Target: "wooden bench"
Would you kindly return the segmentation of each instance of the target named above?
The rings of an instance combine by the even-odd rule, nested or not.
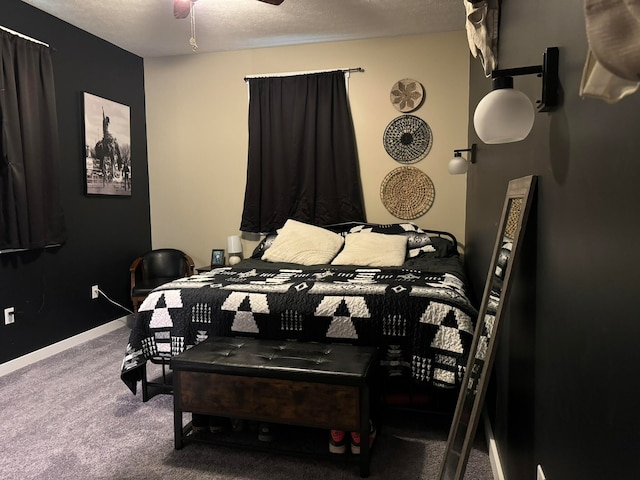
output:
[[[199,441],[198,436],[194,435],[190,423],[183,427],[183,412],[318,428],[360,432],[361,450],[359,457],[360,476],[369,476],[370,452],[369,442],[370,392],[377,373],[377,348],[342,344],[328,344],[276,341],[248,338],[214,337],[172,358],[171,367],[173,371],[175,449],[181,449],[186,442]],[[327,433],[325,447],[329,448]]]

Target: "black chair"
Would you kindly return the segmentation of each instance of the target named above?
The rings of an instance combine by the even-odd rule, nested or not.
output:
[[[130,267],[131,285],[131,297],[135,313],[138,311],[139,306],[154,288],[177,279],[194,274],[194,262],[188,254],[176,249],[165,248],[153,250],[134,260]],[[144,403],[151,397],[151,386],[159,393],[172,393],[172,381],[168,372],[169,360],[161,357],[148,359],[153,363],[162,365],[162,382],[148,381],[146,366],[142,371],[142,394]]]
[[[153,250],[134,260],[130,267],[131,287],[131,296],[134,312],[137,312],[140,304],[148,295],[153,289],[161,285],[180,278],[194,274],[194,263],[192,259],[188,254],[176,249],[165,248]]]

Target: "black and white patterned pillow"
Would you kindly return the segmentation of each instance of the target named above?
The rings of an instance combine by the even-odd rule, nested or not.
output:
[[[250,258],[255,258],[260,259],[263,255],[266,250],[272,245],[277,236],[277,232],[275,231],[267,234],[259,243],[255,248]]]

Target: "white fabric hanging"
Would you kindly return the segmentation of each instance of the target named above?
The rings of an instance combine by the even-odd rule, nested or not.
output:
[[[585,10],[586,30],[589,48],[580,87],[580,95],[598,98],[611,103],[616,102],[638,90],[640,86],[640,0],[585,0]]]

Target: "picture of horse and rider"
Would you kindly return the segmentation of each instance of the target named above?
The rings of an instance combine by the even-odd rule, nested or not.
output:
[[[130,142],[130,107],[84,92],[85,132],[86,194],[115,195],[131,196],[131,188],[132,172]]]

